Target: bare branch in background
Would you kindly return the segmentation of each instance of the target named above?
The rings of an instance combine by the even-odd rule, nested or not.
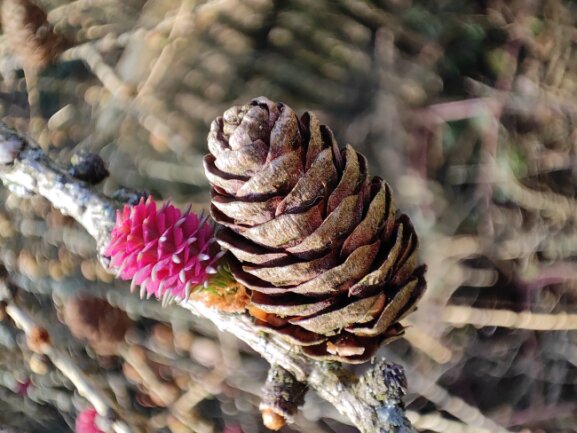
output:
[[[117,415],[112,404],[104,393],[97,387],[71,358],[63,351],[54,346],[51,341],[50,335],[46,329],[36,323],[32,316],[11,297],[4,281],[0,281],[4,293],[0,293],[0,299],[6,303],[6,313],[13,321],[26,335],[28,344],[32,350],[48,357],[56,368],[66,377],[70,380],[79,393],[95,408],[99,415],[111,421],[111,426],[115,433],[139,433],[137,429],[128,425],[123,421],[116,419]]]

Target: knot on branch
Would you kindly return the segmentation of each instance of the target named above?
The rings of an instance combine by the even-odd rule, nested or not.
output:
[[[385,401],[402,403],[401,399],[406,393],[407,382],[404,370],[401,366],[384,360],[380,360],[362,376],[357,386],[358,394],[371,403],[376,403]]]
[[[270,430],[279,430],[287,421],[292,422],[294,416],[298,409],[304,402],[304,396],[307,390],[307,384],[297,380],[294,375],[279,365],[272,365],[269,370],[263,391],[263,395],[260,407],[263,417],[263,422]]]
[[[403,415],[404,404],[402,399],[406,392],[407,382],[404,370],[401,366],[381,359],[377,361],[373,368],[369,369],[360,379],[356,387],[356,393],[359,398],[374,406],[380,424],[384,427],[384,431],[404,432],[408,433],[413,431],[412,427]]]

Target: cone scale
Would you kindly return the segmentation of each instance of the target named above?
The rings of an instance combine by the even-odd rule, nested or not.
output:
[[[306,113],[300,118],[286,105],[259,98],[246,105],[229,109],[212,123],[208,139],[210,154],[204,158],[205,171],[212,187],[211,215],[221,227],[216,236],[221,247],[229,251],[228,260],[235,278],[250,290],[251,304],[249,309],[257,324],[267,331],[280,335],[301,347],[302,351],[313,358],[355,363],[364,362],[371,358],[381,343],[393,340],[402,334],[402,326],[397,322],[415,308],[416,302],[425,289],[424,268],[417,265],[417,238],[408,216],[397,213],[389,186],[381,178],[368,176],[366,159],[350,146],[339,149],[330,129],[320,124],[314,114]]]

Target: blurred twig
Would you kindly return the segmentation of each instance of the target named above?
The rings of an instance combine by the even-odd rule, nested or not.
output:
[[[441,433],[492,433],[493,429],[469,425],[456,421],[445,418],[440,413],[424,414],[420,414],[413,411],[407,411],[407,415],[415,427],[420,430],[428,430]]]
[[[456,326],[471,325],[479,327],[489,326],[544,331],[573,330],[577,330],[577,314],[560,313],[550,314],[544,314],[528,312],[522,312],[518,313],[508,310],[484,309],[474,308],[467,306],[446,306],[443,311],[443,320]]]
[[[53,345],[47,330],[36,323],[30,314],[14,300],[11,296],[5,295],[3,301],[7,303],[6,309],[6,313],[14,322],[18,328],[22,329],[28,338],[37,346],[36,350],[48,357],[59,371],[70,380],[80,394],[88,400],[101,416],[108,418],[115,418],[115,412],[110,401],[101,390],[97,388],[94,384],[72,360],[67,354]],[[133,426],[128,426],[123,420],[114,420],[112,423],[113,430],[117,433],[135,433],[139,431]],[[38,332],[43,334],[42,341],[38,342],[33,341],[38,338]],[[4,290],[7,295],[8,290]]]

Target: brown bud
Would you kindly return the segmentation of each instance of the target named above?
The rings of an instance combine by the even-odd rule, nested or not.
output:
[[[270,408],[265,408],[267,409],[262,410],[262,417],[263,423],[268,429],[276,431],[281,429],[286,423],[286,419],[281,415]]]
[[[45,353],[45,352],[50,345],[50,336],[48,332],[45,328],[39,326],[35,326],[26,334],[26,341],[29,348],[34,352],[41,354]]]
[[[82,180],[91,184],[97,184],[109,176],[109,172],[106,167],[105,163],[99,155],[85,151],[79,151],[74,154],[71,159],[70,166],[68,171],[70,175],[80,180]]]
[[[261,411],[264,425],[273,430],[278,430],[287,422],[291,422],[298,409],[304,402],[304,398],[307,388],[306,383],[300,382],[288,371],[278,365],[272,365],[269,370],[262,394],[262,400],[259,407]]]
[[[29,364],[30,370],[36,374],[41,375],[45,375],[48,371],[48,362],[45,356],[34,353],[29,360]]]

